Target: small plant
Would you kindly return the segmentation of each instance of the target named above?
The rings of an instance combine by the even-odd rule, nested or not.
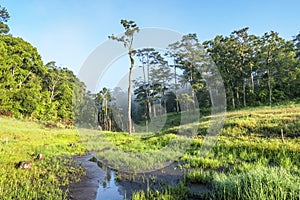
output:
[[[181,181],[178,186],[172,187],[168,187],[164,189],[161,191],[157,190],[153,190],[141,191],[134,192],[132,195],[132,200],[182,200],[189,199],[189,196],[190,194],[188,189]]]
[[[193,170],[188,171],[188,172],[185,176],[186,180],[191,183],[208,184],[212,182],[214,174],[215,174],[214,171],[211,170],[195,169]]]

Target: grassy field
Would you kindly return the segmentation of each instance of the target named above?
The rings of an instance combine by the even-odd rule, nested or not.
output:
[[[62,187],[67,185],[71,182],[78,181],[78,177],[84,173],[84,170],[80,168],[77,164],[68,159],[67,156],[71,156],[76,154],[83,154],[87,151],[80,143],[80,138],[75,130],[65,129],[48,129],[43,126],[33,122],[25,122],[7,118],[0,118],[0,199],[62,199],[66,197],[66,191],[62,191]],[[22,161],[29,161],[33,163],[31,169],[25,170],[15,168],[16,163]],[[34,161],[38,153],[46,155],[43,161]],[[70,146],[71,142],[77,145],[74,147]]]
[[[205,116],[201,118],[199,124],[188,124],[182,128],[198,127],[197,136],[193,139],[177,135],[175,131],[180,128],[173,125],[179,120],[178,115],[169,114],[166,125],[162,132],[138,133],[130,135],[126,133],[101,132],[94,130],[81,129],[77,131],[73,129],[49,129],[34,122],[24,122],[0,117],[0,196],[9,199],[60,199],[64,194],[60,187],[77,180],[76,176],[84,171],[64,158],[77,154],[83,154],[87,151],[95,151],[97,157],[119,169],[134,171],[147,170],[161,167],[170,161],[177,161],[185,172],[183,181],[176,187],[168,187],[158,191],[156,190],[138,191],[133,194],[132,199],[270,199],[300,199],[300,104],[287,106],[251,108],[227,113],[225,124],[216,144],[206,157],[201,157],[201,147],[211,120],[211,116]],[[21,160],[28,160],[33,162],[33,168],[29,170],[15,169],[14,165]],[[189,188],[193,185],[203,186],[207,189],[192,193]],[[45,161],[33,161],[37,153],[45,153]],[[75,143],[77,147],[71,147],[70,143]]]
[[[202,118],[199,125],[198,136],[193,142],[191,146],[181,158],[182,165],[189,171],[185,176],[184,185],[187,187],[192,184],[206,185],[209,189],[198,193],[196,198],[205,199],[300,199],[300,109],[299,105],[291,105],[272,108],[266,108],[245,109],[240,111],[228,112],[225,123],[217,143],[207,157],[203,158],[200,157],[200,149],[210,120],[210,116]],[[146,193],[139,191],[133,199],[189,199],[194,197],[181,187],[172,190],[168,189],[156,195],[157,191],[153,191]]]
[[[206,157],[201,157],[201,147],[211,120],[211,116],[202,117],[199,124],[187,124],[186,127],[193,126],[198,126],[197,136],[193,140],[176,135],[177,127],[165,128],[161,134],[149,133],[137,133],[133,135],[122,133],[103,132],[103,134],[96,134],[92,131],[80,131],[89,149],[97,151],[97,156],[103,159],[118,169],[123,167],[135,171],[152,165],[158,167],[155,163],[164,163],[172,159],[178,161],[186,173],[183,183],[177,187],[170,187],[160,191],[140,191],[133,194],[133,199],[189,199],[193,198],[208,199],[300,199],[300,105],[290,105],[286,106],[251,108],[227,113],[224,126],[216,144]],[[196,196],[188,191],[188,187],[193,184],[204,185],[208,189],[198,192]],[[170,115],[167,120],[175,122],[178,115]],[[183,153],[180,148],[183,144],[188,145],[188,149]]]

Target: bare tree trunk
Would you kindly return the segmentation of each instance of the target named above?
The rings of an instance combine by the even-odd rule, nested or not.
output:
[[[166,97],[164,100],[164,112],[166,115],[167,111],[167,106]]]
[[[235,102],[234,91],[232,91],[232,105],[235,110],[236,105],[235,104]]]
[[[270,70],[269,68],[267,72],[268,76],[268,83],[269,97],[269,104],[271,107],[272,103],[272,94],[271,83]]]
[[[144,83],[147,83],[146,94],[147,107],[148,113],[147,117],[149,116],[151,119],[151,102],[149,100],[149,91],[148,89],[149,85],[149,81],[146,80],[146,75],[145,66],[143,63],[143,71],[144,79]],[[148,75],[149,73],[149,63],[147,67],[148,71]],[[149,80],[149,77],[148,78]]]
[[[127,105],[128,111],[127,115],[128,119],[128,130],[129,134],[131,134],[133,130],[131,115],[131,100],[132,80],[132,72],[134,65],[134,60],[133,56],[135,52],[134,53],[133,46],[134,32],[139,32],[139,28],[137,26],[133,21],[121,20],[121,23],[126,31],[124,36],[120,37],[117,37],[113,35],[109,36],[110,39],[115,40],[124,44],[124,47],[128,49],[128,52],[130,60],[129,76],[128,94],[128,107]]]
[[[162,103],[160,98],[159,103],[159,116],[162,116]]]
[[[50,102],[51,103],[54,98],[54,92],[55,86],[52,86],[51,89]]]
[[[105,117],[109,116],[108,115],[107,101],[106,97],[104,97],[105,113]]]
[[[24,82],[25,82],[27,78],[28,78],[31,73],[31,70],[26,76],[23,81],[20,81],[18,85],[18,88],[21,88],[23,83]]]
[[[53,77],[51,79],[51,83],[49,87],[50,92],[51,90],[50,103],[54,100],[54,97],[58,94],[55,94],[55,90],[56,86],[59,82],[60,80],[59,81],[59,76],[57,76],[56,79]]]
[[[167,113],[166,101],[165,88],[165,84],[163,81],[163,87],[162,91],[163,97],[163,105],[164,103],[163,109],[164,109],[162,113],[165,114]]]
[[[252,72],[252,67],[249,69],[251,69],[251,73],[250,71],[251,77],[251,81],[252,91],[251,91],[253,95],[254,91],[254,78]]]
[[[240,104],[239,97],[239,90],[237,86],[236,89],[236,103],[239,104]]]
[[[152,107],[153,109],[153,117],[156,117],[156,108],[155,104],[156,106],[155,101]]]
[[[214,107],[214,102],[212,94],[211,88],[209,88],[209,92],[211,101],[212,107]]]
[[[191,92],[193,103],[193,110],[197,109],[196,108],[195,94],[195,90],[193,88],[193,84],[192,86],[193,80],[193,76],[192,71],[190,76],[191,86]]]
[[[267,53],[266,63],[267,71],[268,78],[268,82],[269,98],[269,104],[271,107],[272,101],[272,96],[271,83],[270,68],[269,63],[270,65],[270,52]]]
[[[127,112],[128,118],[128,131],[130,135],[132,133],[132,129],[131,112],[131,98],[132,82],[132,72],[134,64],[134,60],[133,58],[132,51],[130,51],[129,54],[130,59],[131,63],[131,65],[129,71],[129,78],[128,95],[128,114]]]
[[[175,82],[175,90],[176,104],[176,113],[180,112],[179,111],[179,105],[178,98],[177,83],[177,75],[175,61],[174,64],[174,68]]]
[[[189,103],[190,102],[186,101],[186,111],[189,111]]]
[[[112,131],[112,121],[109,117],[109,131]]]
[[[243,84],[243,102],[245,108],[246,106],[246,79],[244,79]]]
[[[148,115],[150,119],[152,117],[152,111],[151,111],[151,102],[150,103],[149,96],[147,95],[147,108],[148,108]],[[147,93],[148,94],[148,93]]]

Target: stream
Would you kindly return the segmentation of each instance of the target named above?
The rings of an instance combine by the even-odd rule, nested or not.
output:
[[[90,153],[85,156],[77,156],[73,157],[81,166],[85,168],[86,172],[86,176],[83,176],[80,181],[69,186],[69,199],[84,200],[122,200],[125,198],[130,199],[133,191],[144,190],[145,192],[148,188],[155,189],[160,189],[169,185],[174,185],[178,184],[182,177],[183,172],[173,165],[157,171],[145,174],[137,174],[133,177],[127,174],[122,174],[122,177],[128,177],[126,178],[119,178],[116,181],[117,172],[112,169],[106,167]]]
[[[102,183],[99,184],[99,187],[97,191],[97,195],[96,200],[123,200],[125,195],[123,193],[122,186],[118,184],[116,180],[115,179],[115,173],[113,170],[107,169],[106,175]],[[99,168],[102,170],[104,169]]]

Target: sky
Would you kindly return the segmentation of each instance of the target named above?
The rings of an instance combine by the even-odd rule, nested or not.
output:
[[[21,37],[36,47],[41,55],[44,63],[51,61],[56,61],[57,65],[71,69],[76,75],[87,58],[99,45],[107,40],[109,35],[121,33],[124,30],[120,23],[121,19],[130,19],[135,21],[140,28],[155,27],[170,29],[178,32],[182,34],[193,33],[197,33],[198,37],[201,41],[209,40],[220,34],[227,36],[233,31],[246,27],[250,27],[249,33],[259,35],[272,30],[279,32],[280,36],[290,41],[300,30],[300,11],[300,0],[238,0],[234,1],[224,0],[150,0],[106,0],[4,0],[0,0],[0,6],[6,7],[11,17],[9,21],[10,33],[15,36]]]

